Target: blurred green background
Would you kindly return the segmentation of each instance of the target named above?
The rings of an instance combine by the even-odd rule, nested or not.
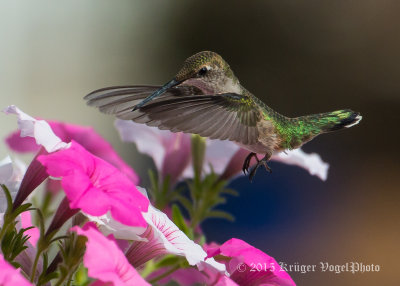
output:
[[[8,1],[0,0],[0,102],[2,107],[14,103],[30,115],[48,119],[55,119],[83,125],[91,125],[114,145],[120,153],[142,175],[146,174],[145,168],[140,168],[144,158],[136,154],[134,146],[121,143],[113,126],[113,118],[86,106],[82,97],[92,90],[110,85],[131,84],[163,84],[172,78],[185,58],[201,50],[211,50],[220,53],[230,65],[244,86],[281,113],[292,116],[350,108],[361,112],[364,118],[359,126],[339,133],[321,136],[305,146],[306,152],[316,152],[331,165],[328,181],[323,183],[294,168],[274,164],[274,173],[270,175],[260,171],[256,179],[259,183],[250,185],[245,179],[233,184],[241,189],[241,202],[248,202],[248,210],[238,204],[234,210],[237,224],[217,222],[221,233],[213,233],[213,226],[208,223],[205,230],[210,238],[223,240],[234,235],[273,255],[278,261],[305,264],[317,264],[321,261],[337,264],[354,261],[381,265],[380,273],[349,274],[314,273],[310,274],[290,273],[298,285],[399,285],[400,197],[399,115],[400,103],[400,1],[249,1],[245,2],[221,1],[43,1]],[[2,138],[16,127],[15,118],[2,115],[0,123],[0,134]],[[252,223],[247,224],[239,217],[247,217],[252,206],[254,214]],[[1,143],[0,158],[9,152]],[[269,199],[268,204],[271,208],[263,208],[263,199]]]

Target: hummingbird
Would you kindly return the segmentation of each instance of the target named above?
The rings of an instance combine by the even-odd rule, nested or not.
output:
[[[202,51],[191,56],[184,61],[183,65],[174,78],[162,86],[139,85],[106,87],[92,92],[84,97],[88,105],[97,107],[101,112],[114,115],[119,118],[158,127],[159,129],[177,132],[191,133],[212,139],[227,140],[232,141],[250,152],[244,161],[242,170],[244,174],[248,173],[251,182],[259,167],[264,166],[268,172],[272,172],[267,163],[272,155],[279,152],[298,148],[320,134],[338,130],[356,125],[363,118],[360,114],[349,109],[290,118],[275,111],[242,86],[227,62],[217,53],[209,51]],[[257,162],[249,173],[250,162],[254,156]],[[259,159],[256,154],[264,154],[263,158]]]

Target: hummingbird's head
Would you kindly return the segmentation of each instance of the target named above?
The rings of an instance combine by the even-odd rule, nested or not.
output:
[[[175,77],[175,80],[182,85],[186,85],[195,86],[202,90],[206,94],[211,94],[232,92],[239,93],[240,91],[240,86],[238,81],[227,62],[225,62],[221,56],[214,52],[208,51],[202,51],[186,59],[182,67]]]
[[[222,57],[215,53],[210,51],[202,51],[186,59],[181,69],[174,78],[146,98],[140,103],[135,106],[134,111],[148,102],[162,95],[169,89],[179,85],[192,86],[199,88],[204,94],[236,93],[241,95],[242,89],[238,80],[234,75],[228,64],[222,59]]]

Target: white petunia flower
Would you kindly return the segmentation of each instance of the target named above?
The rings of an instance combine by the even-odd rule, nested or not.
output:
[[[11,105],[3,110],[6,114],[14,114],[18,116],[18,127],[21,131],[20,137],[33,137],[38,145],[42,145],[46,150],[46,151],[50,153],[64,148],[68,148],[69,144],[62,141],[59,137],[55,135],[50,126],[46,121],[42,120],[37,120],[22,111],[17,107],[15,105]]]

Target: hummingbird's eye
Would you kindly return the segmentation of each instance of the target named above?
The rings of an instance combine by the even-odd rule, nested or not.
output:
[[[202,76],[206,74],[208,70],[207,67],[202,67],[198,72],[199,75]]]

